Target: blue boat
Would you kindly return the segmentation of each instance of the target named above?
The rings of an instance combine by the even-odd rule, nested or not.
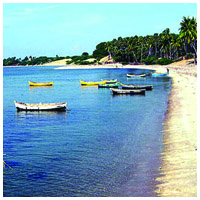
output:
[[[152,90],[153,89],[153,85],[126,85],[121,83],[121,88],[124,89],[129,89],[127,90],[134,89],[136,90],[139,89]]]
[[[169,69],[167,67],[167,73],[152,73],[151,76],[154,77],[161,77],[169,75]]]
[[[152,75],[150,76],[154,77],[158,77],[167,76],[169,74],[167,73],[152,73]]]

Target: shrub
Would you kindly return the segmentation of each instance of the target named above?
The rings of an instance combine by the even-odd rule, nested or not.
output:
[[[123,60],[122,65],[128,65],[129,63],[125,61],[124,62]]]
[[[187,60],[188,59],[194,58],[194,54],[190,53],[189,52],[186,56]]]
[[[175,61],[167,58],[163,58],[156,61],[156,63],[160,65],[165,65],[170,64],[174,62]]]
[[[142,62],[143,62],[147,65],[157,64],[156,63],[156,57],[152,57],[154,56],[147,58],[146,59],[142,59],[141,63]]]
[[[78,65],[87,65],[96,63],[96,60],[92,61],[94,62],[84,61],[76,61],[75,64]]]
[[[66,64],[70,64],[74,62],[71,60],[68,61],[66,61]]]

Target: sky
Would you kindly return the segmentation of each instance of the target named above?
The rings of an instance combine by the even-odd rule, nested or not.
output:
[[[22,58],[26,56],[33,56],[37,57],[42,56],[67,56],[80,55],[84,52],[93,53],[99,43],[113,40],[115,38],[124,37],[153,35],[155,33],[160,33],[168,27],[171,33],[178,33],[183,16],[192,16],[197,17],[197,3],[3,3],[3,58],[13,57]]]

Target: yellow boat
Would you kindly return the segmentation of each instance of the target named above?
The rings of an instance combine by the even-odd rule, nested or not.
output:
[[[87,82],[80,80],[81,85],[84,86],[98,86],[98,84],[106,84],[107,81],[91,82]]]
[[[29,81],[29,86],[53,86],[53,80],[52,82],[42,83],[38,83]]]

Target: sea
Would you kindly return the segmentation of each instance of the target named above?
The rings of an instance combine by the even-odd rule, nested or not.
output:
[[[55,66],[38,67],[3,67],[3,158],[7,165],[3,168],[3,197],[10,197],[156,197],[156,178],[161,175],[159,171],[161,160],[163,132],[163,124],[168,104],[168,98],[171,88],[171,77],[126,78],[127,73],[147,73],[151,71],[140,69],[84,69],[54,70]],[[146,91],[146,95],[112,95],[110,89],[93,86],[87,87],[81,86],[79,80],[90,81],[99,81],[103,79],[117,79],[123,84],[153,85],[153,91]],[[14,105],[14,101],[30,103],[46,103],[67,102],[69,111],[63,112],[18,112]],[[54,82],[53,87],[29,87],[28,80],[36,82]]]

